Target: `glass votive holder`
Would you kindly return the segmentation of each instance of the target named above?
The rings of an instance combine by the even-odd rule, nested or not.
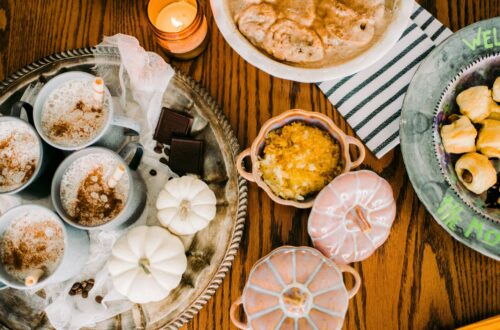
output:
[[[169,55],[178,59],[186,60],[194,58],[200,54],[206,47],[208,43],[208,27],[206,18],[198,0],[149,0],[147,7],[148,18],[157,42],[166,52]]]

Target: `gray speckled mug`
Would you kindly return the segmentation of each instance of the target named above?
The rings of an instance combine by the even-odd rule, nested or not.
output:
[[[51,219],[57,222],[62,228],[64,240],[64,250],[61,256],[58,264],[55,270],[47,276],[43,277],[37,284],[31,286],[27,286],[23,283],[19,282],[5,271],[4,264],[0,261],[0,289],[8,287],[23,290],[40,288],[49,283],[55,283],[67,280],[78,274],[86,263],[89,253],[89,237],[87,232],[73,228],[63,223],[59,217],[51,210],[43,206],[32,204],[25,204],[11,209],[0,217],[0,236],[2,239],[6,230],[12,222],[18,220],[23,214],[31,211],[48,212],[52,215]]]
[[[140,163],[143,153],[143,147],[138,143],[131,142],[124,147],[118,154],[108,149],[100,147],[92,147],[81,150],[70,155],[60,164],[53,178],[51,192],[52,202],[57,212],[66,223],[79,229],[92,230],[106,230],[124,228],[136,221],[141,215],[146,205],[147,191],[145,183],[136,170]],[[73,163],[81,158],[93,154],[100,154],[104,157],[110,157],[125,168],[125,173],[129,179],[127,196],[122,209],[114,218],[105,223],[94,226],[89,226],[83,225],[75,221],[66,211],[63,206],[61,195],[61,185],[63,180],[63,176]],[[130,159],[127,164],[126,159]]]
[[[49,147],[41,140],[37,132],[33,126],[32,109],[30,105],[24,102],[19,101],[13,105],[9,116],[0,116],[0,122],[7,123],[11,126],[14,124],[21,125],[29,132],[34,136],[37,142],[37,146],[39,149],[39,156],[33,173],[29,179],[20,186],[10,190],[2,192],[0,194],[16,194],[24,191],[24,197],[30,197],[27,195],[34,195],[41,198],[43,194],[32,193],[38,189],[33,189],[33,183],[41,176],[42,176],[47,166],[48,162],[47,152],[49,151]],[[26,113],[27,121],[21,119],[21,112],[23,109]],[[32,191],[31,193],[27,191],[30,186]]]
[[[42,119],[42,115],[46,101],[52,93],[58,89],[62,85],[72,80],[93,81],[96,77],[88,72],[74,71],[70,71],[58,75],[53,78],[43,86],[39,93],[33,106],[33,118],[34,124],[41,138],[48,144],[60,150],[72,151],[82,149],[92,145],[97,145],[102,146],[116,150],[124,141],[126,135],[139,135],[140,128],[137,122],[127,117],[117,115],[114,108],[111,95],[106,86],[104,86],[104,97],[109,100],[107,108],[108,115],[104,126],[88,141],[82,144],[69,146],[62,145],[52,140],[46,133],[43,128]],[[131,133],[125,133],[124,130],[126,130]]]

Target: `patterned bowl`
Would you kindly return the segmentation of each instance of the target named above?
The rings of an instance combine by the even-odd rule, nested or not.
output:
[[[319,251],[309,247],[299,247],[283,246],[273,251],[255,264],[251,271],[242,296],[233,303],[230,310],[230,317],[234,325],[240,329],[340,329],[343,324],[349,301],[359,290],[361,280],[358,272],[348,265],[337,265],[323,256]],[[353,275],[355,283],[352,289],[346,289],[342,275],[343,271]],[[238,305],[243,305],[247,320],[247,324],[239,321],[235,314]]]
[[[477,195],[468,190],[459,180],[454,168],[456,162],[461,155],[449,154],[445,151],[440,134],[440,129],[444,125],[451,114],[460,113],[456,100],[457,95],[462,91],[473,86],[483,85],[487,85],[491,88],[495,79],[500,75],[500,52],[489,56],[480,58],[461,70],[453,80],[448,85],[443,92],[434,114],[433,130],[434,150],[443,175],[458,197],[467,205],[483,216],[491,220],[500,222],[500,208],[494,208],[488,207],[489,201],[488,194]],[[491,159],[498,173],[500,170],[500,160]],[[496,186],[498,190],[498,182]]]
[[[361,165],[365,157],[365,148],[361,141],[345,134],[341,129],[337,127],[329,117],[320,113],[296,109],[292,109],[266,121],[251,146],[239,154],[236,162],[238,173],[248,181],[254,182],[266,192],[272,200],[279,204],[291,206],[298,208],[311,208],[317,194],[308,198],[303,201],[291,200],[287,200],[280,197],[273,193],[270,187],[264,182],[259,166],[259,157],[262,153],[265,145],[265,140],[270,132],[293,122],[303,122],[309,125],[318,127],[329,133],[332,138],[340,144],[343,164],[343,173],[347,172]],[[349,145],[355,145],[359,151],[359,156],[356,160],[352,161],[349,151]],[[252,164],[252,172],[247,172],[243,167],[242,162],[246,157],[250,157]]]

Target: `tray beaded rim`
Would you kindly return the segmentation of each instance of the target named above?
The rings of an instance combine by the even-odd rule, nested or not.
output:
[[[247,211],[247,182],[239,173],[237,177],[238,195],[238,207],[236,211],[236,220],[229,244],[222,260],[209,284],[205,288],[195,301],[176,318],[165,324],[158,326],[170,329],[178,329],[191,320],[203,307],[212,297],[221,284],[231,267],[238,250],[243,234]],[[29,64],[6,77],[4,80],[0,81],[0,97],[13,84],[27,75],[35,71],[59,61],[68,60],[75,58],[92,56],[96,54],[112,56],[119,56],[118,50],[113,47],[86,47],[69,50],[47,56]],[[215,100],[205,88],[192,78],[182,73],[176,67],[175,71],[177,77],[195,91],[208,105],[214,113],[221,127],[225,137],[229,142],[233,158],[235,160],[240,150],[240,147],[235,134],[227,119]],[[141,312],[141,321],[145,321]]]

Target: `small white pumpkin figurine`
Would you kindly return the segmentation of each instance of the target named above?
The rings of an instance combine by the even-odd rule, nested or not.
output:
[[[194,177],[190,176],[184,176],[179,178],[175,178],[168,181],[160,192],[156,204],[158,211],[157,216],[162,225],[166,227],[173,233],[179,235],[191,235],[206,227],[215,216],[216,212],[216,198],[214,193],[205,182]]]
[[[108,267],[115,289],[134,303],[145,303],[159,301],[167,297],[172,289],[178,286],[187,267],[187,259],[185,255],[184,247],[180,239],[159,226],[139,226],[132,229],[117,240],[112,249],[112,254],[108,262]]]

